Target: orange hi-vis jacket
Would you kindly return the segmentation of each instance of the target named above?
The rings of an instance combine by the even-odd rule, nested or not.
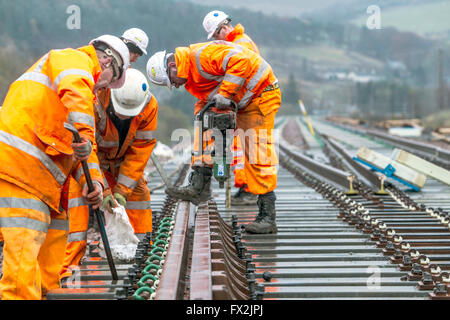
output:
[[[99,151],[98,156],[102,170],[107,170],[112,173],[117,182],[114,188],[111,192],[115,193],[119,193],[127,198],[132,194],[133,190],[138,184],[143,175],[145,167],[156,144],[156,137],[158,105],[155,97],[152,95],[146,105],[140,113],[132,119],[127,135],[119,151],[119,134],[113,123],[106,114],[110,101],[110,97],[109,90],[101,90],[98,95],[99,103],[95,105],[96,118],[97,122],[97,132],[96,137]],[[105,195],[109,192],[106,178],[105,181]]]
[[[0,112],[0,178],[16,185],[36,196],[56,211],[61,211],[60,203],[63,186],[75,165],[75,171],[82,170],[81,163],[74,163],[72,146],[73,136],[71,132],[64,128],[64,121],[76,126],[80,134],[88,138],[92,143],[93,149],[88,160],[91,175],[93,180],[103,181],[96,153],[94,110],[93,106],[94,96],[92,90],[100,74],[101,70],[94,47],[90,45],[76,49],[51,50],[40,59],[11,85]],[[85,185],[84,174],[79,174],[78,183]]]
[[[261,56],[250,50],[241,46],[225,41],[212,41],[210,42],[193,44],[188,47],[179,47],[175,49],[175,58],[178,71],[177,76],[187,79],[185,89],[200,100],[196,103],[195,109],[195,113],[199,112],[204,105],[213,98],[216,93],[220,94],[227,98],[234,100],[237,104],[239,109],[243,109],[269,85],[277,81],[271,67]],[[267,114],[274,110],[260,110],[263,114]]]
[[[258,54],[260,54],[259,50],[257,46],[251,38],[246,34],[245,33],[245,29],[241,24],[237,24],[234,28],[225,38],[226,41],[232,42],[236,44],[238,44],[251,50],[257,53]]]
[[[152,215],[150,203],[150,193],[143,175],[146,164],[156,144],[155,133],[157,122],[158,105],[156,99],[152,96],[140,113],[131,120],[127,135],[119,151],[119,133],[111,119],[107,114],[110,101],[110,89],[103,89],[98,91],[96,104],[95,104],[96,136],[99,151],[98,155],[104,178],[105,191],[104,196],[117,192],[125,196],[127,200],[125,208],[131,224],[136,234],[144,236],[146,232],[152,232]],[[71,190],[69,203],[70,225],[64,260],[60,273],[63,278],[72,275],[69,265],[78,265],[85,253],[87,245],[87,233],[89,221],[89,214],[88,207],[81,197],[81,189],[75,185]]]

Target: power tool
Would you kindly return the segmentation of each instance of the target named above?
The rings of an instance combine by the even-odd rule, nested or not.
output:
[[[213,130],[214,147],[210,154],[213,158],[213,169],[214,177],[219,183],[220,188],[224,188],[224,184],[230,176],[230,165],[232,161],[231,149],[231,145],[233,138],[233,134],[236,127],[236,121],[237,107],[236,103],[232,102],[231,109],[212,111],[214,110],[209,110],[215,106],[215,102],[212,101],[206,104],[196,116],[195,131],[199,137],[199,143],[198,150],[194,150],[194,155],[200,156],[203,152],[203,134],[209,130]]]

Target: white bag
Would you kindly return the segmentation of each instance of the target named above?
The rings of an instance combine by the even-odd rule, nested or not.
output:
[[[133,228],[130,223],[128,216],[124,207],[120,205],[112,209],[113,213],[104,212],[106,223],[105,229],[107,234],[110,247],[113,258],[124,260],[130,260],[134,258],[139,240],[135,234]],[[105,252],[101,252],[102,257]]]

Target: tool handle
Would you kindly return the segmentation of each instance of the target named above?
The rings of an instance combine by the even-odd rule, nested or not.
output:
[[[90,192],[94,191],[94,186],[90,174],[88,165],[86,161],[81,161],[81,162],[85,176],[88,187],[88,191],[90,194]],[[81,143],[82,141],[80,134],[79,135],[78,131],[72,131],[72,132],[74,136],[74,141],[77,143]]]
[[[203,114],[209,109],[215,106],[215,101],[209,101],[197,114],[196,119],[198,120],[202,120],[203,118]],[[235,101],[231,100],[232,109],[236,114],[238,110],[238,107]]]
[[[161,177],[163,181],[167,187],[171,187],[171,183],[167,177],[160,163],[156,156],[152,153],[151,155],[151,159]]]
[[[105,252],[113,280],[118,280],[118,275],[114,263],[108,239],[105,228],[102,214],[98,208],[94,210],[94,211],[101,236],[102,241],[104,246]],[[88,187],[88,193],[94,191],[94,187],[90,173],[88,165],[86,160],[81,161],[82,166],[85,176]],[[74,127],[66,123],[64,125],[66,129],[70,130],[73,134],[74,140],[77,144],[78,143],[82,142],[81,137],[75,127]]]

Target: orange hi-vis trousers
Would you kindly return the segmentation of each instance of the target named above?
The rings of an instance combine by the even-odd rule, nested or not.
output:
[[[69,277],[72,273],[70,266],[73,265],[77,266],[85,254],[87,246],[87,234],[89,219],[89,210],[88,206],[84,201],[81,194],[81,185],[70,183],[75,187],[70,189],[69,196],[69,234],[65,252],[64,262],[60,273],[62,278]],[[137,237],[142,239],[146,233],[152,231],[152,214],[150,202],[150,192],[145,179],[141,178],[139,182],[128,199],[125,208],[131,224]],[[110,187],[112,191],[116,182],[108,171],[103,171]]]
[[[63,262],[65,246],[68,232],[68,218],[66,212],[58,213],[51,209],[37,197],[14,184],[0,179],[0,238],[4,240],[3,255],[3,276],[0,282],[0,296],[2,300],[41,300],[49,290],[59,288],[60,284],[59,272]]]
[[[234,137],[232,147],[233,157],[233,161],[231,165],[231,166],[234,170],[235,180],[235,187],[239,188],[243,187],[247,185],[244,167],[245,158],[241,142],[239,135]]]
[[[278,157],[276,151],[274,128],[275,117],[281,103],[281,93],[279,89],[264,92],[259,96],[253,99],[248,106],[238,111],[237,118],[237,127],[235,135],[239,135],[244,152],[245,157],[244,164],[244,172],[247,185],[246,191],[255,194],[265,194],[274,190],[277,184],[277,173]],[[203,154],[194,154],[192,158],[192,165],[207,166],[212,166],[213,160],[211,153],[214,143],[214,141],[211,136],[211,129],[203,133]],[[195,131],[193,148],[194,152],[198,150],[199,142],[199,134],[200,130],[196,127]]]

